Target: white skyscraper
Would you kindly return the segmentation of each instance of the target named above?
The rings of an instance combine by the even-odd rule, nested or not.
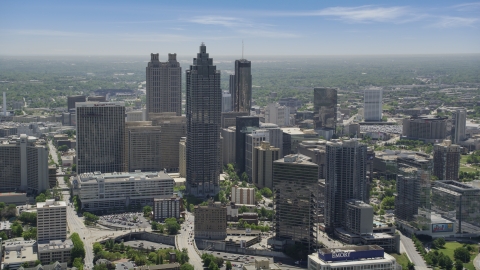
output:
[[[373,88],[366,89],[364,92],[364,121],[381,121],[382,119],[382,95],[383,89],[377,87],[373,87]]]
[[[232,110],[232,95],[227,91],[223,91],[222,96],[222,112],[231,112]]]

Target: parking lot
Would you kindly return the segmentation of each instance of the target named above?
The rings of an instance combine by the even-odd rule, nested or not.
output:
[[[139,212],[132,212],[134,213],[113,214],[109,215],[99,216],[99,223],[106,226],[113,227],[132,229],[133,228],[146,228],[151,227],[147,220],[143,217],[143,213]]]

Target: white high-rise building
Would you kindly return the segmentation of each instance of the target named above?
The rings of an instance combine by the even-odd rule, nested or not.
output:
[[[364,121],[381,121],[382,119],[382,97],[383,89],[378,87],[374,87],[372,88],[366,89],[364,92]]]
[[[269,131],[267,130],[262,129],[260,130],[256,130],[252,131],[252,133],[246,135],[245,146],[245,171],[247,174],[250,180],[252,179],[253,161],[253,152],[254,148],[260,146],[263,141],[269,141]]]
[[[269,123],[273,123],[278,125],[279,126],[290,126],[290,108],[287,106],[282,106],[278,103],[271,103],[266,106],[265,111],[265,121]]]
[[[37,241],[65,240],[67,235],[67,204],[63,201],[55,201],[54,199],[50,199],[45,202],[41,202],[37,203]]]

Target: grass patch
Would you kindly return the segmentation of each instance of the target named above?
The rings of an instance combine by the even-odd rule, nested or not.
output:
[[[454,250],[459,247],[462,247],[463,245],[462,243],[454,242],[447,242],[444,247],[445,248],[438,249],[438,251],[451,258],[453,262],[455,262],[454,255]],[[464,267],[470,270],[475,270],[475,268],[473,264],[473,261],[476,255],[477,254],[471,254],[470,257],[470,262],[466,264],[464,264]]]
[[[399,263],[402,267],[402,269],[408,269],[408,263],[410,262],[406,254],[404,253],[401,254],[393,253],[389,255],[393,256],[396,260],[398,264]]]
[[[475,168],[463,166],[460,166],[460,171],[469,172],[476,172],[477,170]]]

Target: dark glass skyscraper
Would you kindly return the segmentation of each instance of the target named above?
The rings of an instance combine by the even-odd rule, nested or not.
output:
[[[336,127],[337,109],[337,88],[314,88],[314,121],[316,129],[322,128],[333,129],[335,134]]]
[[[220,146],[221,113],[222,105],[222,91],[220,87],[220,71],[213,65],[213,61],[206,52],[206,46],[202,43],[200,47],[200,51],[193,60],[193,64],[186,72],[186,106],[187,128],[186,153],[186,187],[188,193],[197,196],[204,196],[218,193],[219,189],[219,180],[221,155]]]
[[[232,108],[234,112],[249,112],[251,108],[252,86],[251,63],[252,62],[245,59],[235,60],[235,75],[230,75],[230,89],[232,96],[232,101],[233,105]]]
[[[236,138],[235,136],[236,144],[235,152],[236,156],[236,168],[239,173],[245,172],[245,148],[246,134],[252,131],[249,127],[254,127],[259,128],[259,117],[253,116],[242,116],[236,118]]]

